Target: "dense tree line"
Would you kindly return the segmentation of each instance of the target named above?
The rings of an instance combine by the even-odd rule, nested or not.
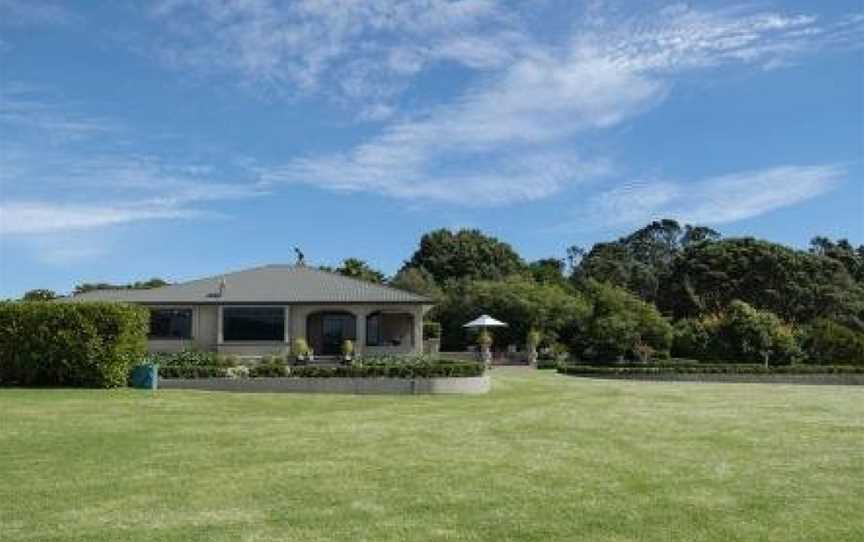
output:
[[[474,229],[432,231],[422,236],[417,249],[392,278],[358,258],[348,258],[335,268],[321,267],[346,276],[405,289],[427,296],[436,304],[429,317],[442,325],[442,349],[462,349],[475,340],[461,325],[482,313],[488,313],[509,323],[508,327],[495,330],[497,346],[524,344],[529,333],[541,337],[541,345],[567,351],[576,358],[598,361],[621,359],[642,360],[672,355],[699,359],[783,363],[806,360],[820,362],[864,362],[864,246],[855,247],[845,239],[814,238],[808,251],[752,238],[723,238],[717,230],[666,219],[654,222],[614,241],[599,242],[587,250],[573,245],[563,258],[547,257],[528,263],[508,244]],[[159,278],[125,285],[79,284],[74,293],[103,288],[148,288],[168,284]],[[55,298],[52,291],[33,290],[24,297],[35,300]]]
[[[595,360],[642,359],[672,355],[714,360],[784,363],[807,360],[821,362],[864,362],[864,246],[854,247],[847,241],[816,237],[807,251],[751,238],[724,238],[714,229],[661,219],[614,241],[597,243],[589,250],[571,246],[565,258],[546,258],[527,263],[509,245],[475,230],[439,230],[423,235],[419,247],[389,283],[431,297],[438,303],[430,316],[442,322],[442,346],[447,349],[464,348],[472,339],[460,325],[485,311],[508,322],[511,326],[495,331],[498,344],[523,344],[528,330],[539,330],[546,345],[561,345],[578,358]]]

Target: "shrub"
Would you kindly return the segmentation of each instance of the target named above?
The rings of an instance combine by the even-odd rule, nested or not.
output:
[[[608,284],[587,280],[584,286],[585,296],[591,305],[591,310],[585,317],[576,321],[573,329],[569,331],[571,349],[579,357],[598,360],[635,359],[647,353],[668,351],[672,341],[672,327],[653,305],[643,301],[627,291]]]
[[[150,315],[145,308],[116,303],[94,302],[83,303],[1,302],[0,307],[0,381],[3,385],[102,387],[125,386],[129,369],[145,357]]]
[[[207,366],[185,365],[174,365],[162,366],[160,365],[158,371],[160,378],[183,378],[187,379],[206,378],[220,378],[230,376],[229,371],[235,368],[229,367]]]
[[[677,357],[700,358],[700,359],[708,357],[708,353],[712,337],[704,320],[700,319],[682,319],[675,323],[673,330],[672,355]]]
[[[161,366],[183,367],[192,366],[225,367],[232,367],[237,365],[236,359],[232,356],[222,356],[214,352],[210,352],[193,350],[184,350],[179,352],[163,353],[154,353],[149,355],[148,360],[152,363],[157,363]]]
[[[302,336],[294,339],[292,346],[292,353],[294,356],[303,357],[308,355],[311,351],[309,346],[306,340]]]
[[[800,338],[801,345],[805,353],[808,362],[815,363],[847,363],[864,365],[864,333],[857,332],[847,327],[832,321],[824,319],[817,319],[802,330]]]
[[[437,322],[431,321],[425,321],[423,324],[423,339],[439,339],[441,336],[441,324]]]
[[[760,361],[764,364],[789,364],[802,360],[802,353],[792,329],[771,312],[756,309],[741,301],[733,301],[725,312],[718,316],[709,316],[698,319],[684,319],[677,322],[674,329],[673,355],[705,360],[739,362],[753,362]]]
[[[288,372],[286,364],[279,360],[270,358],[268,361],[263,361],[250,367],[249,368],[249,377],[282,377],[287,376]]]

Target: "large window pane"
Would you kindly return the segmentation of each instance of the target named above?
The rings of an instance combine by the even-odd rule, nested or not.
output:
[[[376,313],[367,317],[366,328],[367,335],[366,340],[367,346],[378,346],[380,342],[380,313]]]
[[[284,309],[280,307],[224,307],[223,312],[223,337],[225,341],[284,341]]]
[[[150,326],[149,337],[156,339],[164,338],[179,339],[190,339],[192,327],[192,309],[151,309],[150,314]]]

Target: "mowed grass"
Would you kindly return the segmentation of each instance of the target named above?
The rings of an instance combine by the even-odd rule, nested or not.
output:
[[[579,379],[542,371],[495,369],[493,392],[485,396],[342,396],[122,390],[0,390],[0,541],[35,540],[317,541],[548,540],[815,541],[864,540],[864,389],[855,387],[631,382]]]

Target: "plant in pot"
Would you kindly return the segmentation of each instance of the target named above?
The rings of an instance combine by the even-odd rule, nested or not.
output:
[[[293,343],[292,351],[298,363],[301,364],[313,359],[312,351],[304,338],[296,338]]]
[[[353,341],[349,340],[345,340],[342,344],[342,350],[343,362],[348,364],[352,361],[354,352],[354,345]]]
[[[542,338],[541,333],[537,330],[532,328],[528,333],[526,338],[526,342],[528,350],[528,359],[530,366],[537,366],[538,353],[537,349]]]

